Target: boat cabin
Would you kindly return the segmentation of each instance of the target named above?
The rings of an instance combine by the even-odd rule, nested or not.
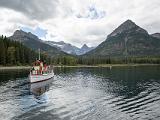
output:
[[[51,70],[49,65],[48,67],[46,63],[39,60],[36,60],[33,64],[33,66],[31,70],[31,74],[34,75],[42,75],[46,74],[51,73]]]

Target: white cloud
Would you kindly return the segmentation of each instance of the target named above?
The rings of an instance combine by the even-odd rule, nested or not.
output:
[[[160,0],[134,0],[130,1],[126,0],[59,0],[55,0],[51,2],[51,0],[29,0],[25,2],[27,0],[13,0],[15,1],[9,0],[1,0],[0,3],[0,33],[3,34],[10,35],[13,31],[21,26],[27,26],[32,28],[39,27],[47,30],[48,34],[46,36],[45,40],[50,40],[59,41],[63,40],[78,46],[80,46],[85,43],[91,46],[95,46],[97,45],[106,39],[107,35],[111,32],[123,22],[129,19],[133,20],[136,24],[146,29],[149,33],[160,32],[160,22],[159,24],[160,18]]]
[[[21,26],[29,26],[33,28],[37,26],[40,23],[37,21],[28,19],[27,17],[20,13],[9,9],[3,8],[1,8],[0,11],[0,17],[1,15],[0,22],[0,34],[3,35],[1,34],[8,36],[12,34],[13,34],[13,33],[16,29],[20,29]]]

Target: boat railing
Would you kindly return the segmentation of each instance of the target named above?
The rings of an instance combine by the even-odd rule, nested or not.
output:
[[[32,75],[41,75],[46,74],[53,73],[53,70],[41,71],[43,70],[31,70],[30,73]]]

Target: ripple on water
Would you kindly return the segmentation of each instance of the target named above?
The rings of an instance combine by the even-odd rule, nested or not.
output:
[[[109,69],[95,68],[90,69],[88,68],[74,68],[73,70],[71,69],[63,71],[62,69],[60,73],[57,72],[53,80],[49,83],[40,86],[33,92],[28,82],[28,78],[24,77],[21,79],[10,80],[6,82],[0,86],[0,113],[2,114],[0,117],[5,120],[12,119],[17,119],[15,120],[24,119],[29,120],[36,119],[41,120],[46,119],[50,120],[54,119],[59,120],[112,120],[143,120],[147,119],[160,120],[160,81],[159,68],[148,69],[138,68],[114,68],[110,70]],[[41,101],[43,98],[44,102]]]

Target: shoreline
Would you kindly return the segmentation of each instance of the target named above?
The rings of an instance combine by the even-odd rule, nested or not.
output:
[[[160,64],[101,64],[97,65],[77,65],[73,66],[63,65],[62,66],[58,65],[53,67],[74,67],[72,68],[76,67],[74,68],[78,67],[76,68],[81,67],[85,67],[83,68],[87,67],[85,68],[90,67],[92,67],[90,68],[95,67],[105,67],[103,68],[107,67],[105,68],[110,67],[108,68],[113,67],[130,67],[143,66],[160,66]]]
[[[160,64],[101,64],[97,65],[74,65],[76,66],[70,65],[72,66],[66,65],[56,65],[53,67],[58,68],[66,68],[64,67],[68,68],[66,67],[71,68],[96,68],[94,67],[98,68],[99,67],[106,68],[110,67],[108,68],[115,67],[131,67],[146,66],[160,66]],[[31,66],[0,66],[0,70],[24,70],[31,69]]]
[[[31,69],[31,66],[0,66],[0,70],[24,70]]]

